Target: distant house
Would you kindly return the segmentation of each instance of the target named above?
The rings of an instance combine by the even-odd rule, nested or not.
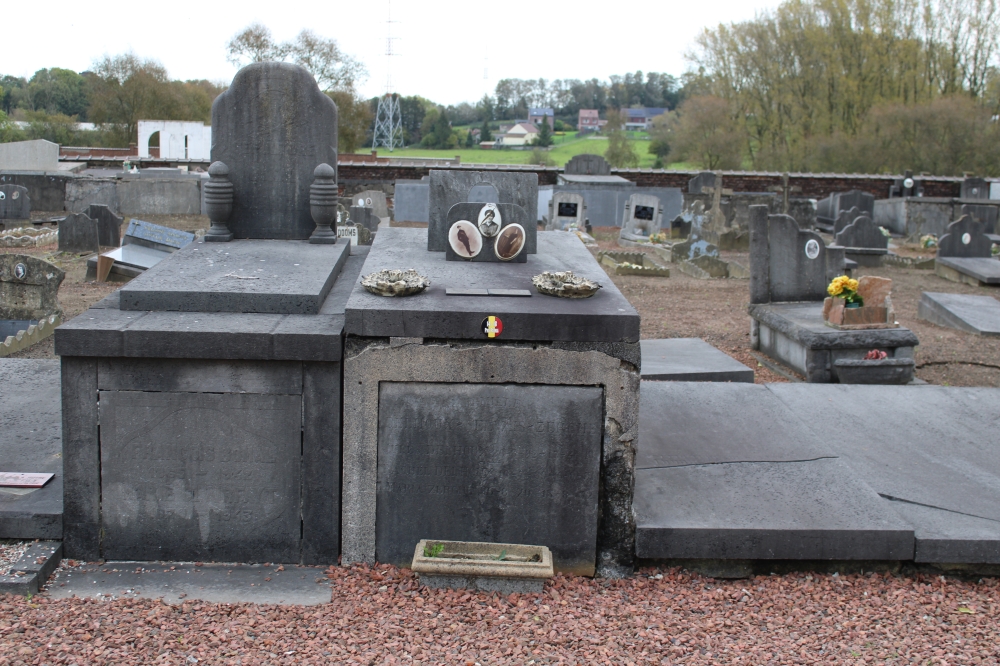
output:
[[[528,118],[527,122],[539,127],[543,121],[548,123],[551,129],[554,129],[554,109],[550,108],[530,108],[528,112]]]
[[[664,114],[667,110],[663,108],[630,108],[624,110],[626,114],[626,118],[625,129],[635,131],[648,130],[653,118]]]
[[[534,139],[539,132],[538,127],[531,123],[518,123],[511,128],[505,133],[498,137],[497,143],[506,146],[522,146],[529,145]]]
[[[599,111],[595,109],[580,109],[578,117],[578,123],[577,128],[579,132],[598,131],[608,122],[599,118]]]

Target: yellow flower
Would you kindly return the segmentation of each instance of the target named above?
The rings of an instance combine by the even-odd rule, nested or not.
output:
[[[834,297],[839,295],[842,293],[843,289],[842,285],[835,280],[828,287],[828,291],[829,295]]]
[[[847,282],[847,288],[852,291],[857,291],[859,285],[858,280],[854,279],[849,279]]]

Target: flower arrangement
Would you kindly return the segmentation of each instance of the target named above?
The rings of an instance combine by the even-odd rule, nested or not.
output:
[[[859,284],[858,280],[850,278],[847,276],[838,276],[832,280],[827,289],[828,294],[832,297],[839,298],[843,298],[848,307],[863,307],[863,299],[857,292]]]
[[[663,232],[655,233],[649,236],[649,242],[656,244],[662,244],[668,242],[667,234]]]
[[[927,249],[937,247],[938,239],[936,235],[931,234],[927,234],[920,237],[920,243],[921,247]]]
[[[884,351],[873,349],[865,355],[863,360],[883,360],[887,358],[887,353]]]

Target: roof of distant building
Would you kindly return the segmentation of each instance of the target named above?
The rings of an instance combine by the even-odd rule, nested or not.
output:
[[[529,117],[532,116],[554,116],[554,109],[550,108],[530,108],[528,113]]]
[[[578,113],[582,116],[591,117],[596,117],[599,115],[599,111],[596,109],[580,109]]]
[[[625,110],[628,118],[650,118],[664,114],[667,110],[664,108],[630,108]]]

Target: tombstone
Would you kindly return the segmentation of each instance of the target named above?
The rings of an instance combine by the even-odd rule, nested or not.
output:
[[[130,221],[121,245],[135,244],[166,252],[171,252],[185,247],[195,240],[195,234],[132,218]]]
[[[918,307],[918,318],[925,320],[940,326],[949,327],[986,337],[1000,337],[1000,301],[991,296],[945,293],[923,292]]]
[[[990,199],[990,182],[982,178],[965,178],[962,183],[960,193],[960,198],[965,199]]]
[[[690,236],[692,232],[693,220],[693,216],[691,215],[686,216],[682,213],[681,215],[677,215],[671,222],[670,226],[671,232],[671,238],[686,238]]]
[[[842,229],[836,236],[836,244],[845,248],[845,256],[862,266],[872,267],[881,265],[882,256],[888,254],[888,237],[883,234],[880,227],[874,224],[869,216],[863,215],[857,217],[853,222]]]
[[[127,282],[156,265],[172,253],[194,241],[195,235],[190,233],[135,219],[131,219],[120,246],[102,255],[111,259],[113,263],[106,279],[115,282]],[[87,263],[86,280],[91,281],[97,279],[98,257],[91,257]]]
[[[84,213],[78,213],[69,215],[58,223],[58,247],[59,251],[79,253],[86,252],[100,252],[100,238],[97,222]]]
[[[962,204],[960,211],[962,216],[967,215],[984,225],[984,232],[988,235],[996,235],[1000,230],[997,226],[999,208],[995,205]]]
[[[704,256],[719,257],[719,251],[718,247],[700,238],[696,234],[692,234],[688,239],[682,242],[674,243],[671,247],[671,262],[678,263],[694,259],[700,256]]]
[[[364,207],[372,209],[373,213],[376,217],[387,221],[390,216],[385,192],[378,190],[365,190],[352,196],[351,201],[352,206]]]
[[[948,225],[947,233],[938,240],[937,257],[962,258],[990,258],[993,243],[985,233],[983,224],[968,215],[964,215],[957,220]]]
[[[702,172],[689,180],[688,187],[688,193],[695,194],[704,194],[704,188],[708,187],[715,188],[717,181],[717,175],[713,172]]]
[[[561,191],[554,193],[548,207],[548,222],[545,230],[584,230],[589,223],[586,213],[587,209],[583,195],[578,193]]]
[[[371,245],[376,234],[381,220],[376,216],[373,208],[355,206],[350,206],[349,212],[348,225],[356,225],[357,229],[357,234],[347,232],[348,236],[355,244],[362,245]],[[359,198],[355,196],[355,201]]]
[[[611,166],[602,156],[591,154],[581,154],[573,157],[564,165],[563,173],[573,175],[610,175],[611,170]]]
[[[100,204],[90,204],[87,215],[97,223],[99,243],[101,247],[117,247],[121,245],[121,227],[124,220],[110,210],[108,206]]]
[[[335,167],[337,163],[337,109],[334,102],[322,93],[307,70],[297,65],[275,62],[259,62],[246,66],[237,73],[230,87],[215,100],[212,111],[212,161],[224,163],[229,168],[228,179],[233,185],[232,208],[228,227],[235,239],[308,239],[317,227],[310,213],[310,191],[316,167],[324,163]]]
[[[538,176],[534,173],[430,170],[430,201],[427,250],[433,252],[447,252],[449,245],[448,237],[451,224],[447,221],[449,212],[454,204],[467,202],[516,204],[525,211],[533,211],[537,208],[538,192]],[[529,233],[524,251],[532,255],[537,251],[535,237]],[[529,226],[537,230],[537,225],[533,220]],[[493,197],[497,201],[484,201]]]
[[[766,215],[763,220],[757,222],[757,227],[751,226],[751,303],[806,301],[822,301],[828,295],[826,289],[831,278],[843,273],[844,259],[844,248],[827,247],[819,235],[811,231],[800,229],[794,219],[786,215]]]
[[[0,186],[0,221],[29,220],[30,218],[31,206],[27,188],[19,185],[4,184]]]
[[[662,206],[658,197],[647,194],[632,194],[625,205],[622,228],[620,234],[620,239],[632,241],[647,241],[651,235],[659,233],[662,222]]]
[[[869,193],[858,190],[852,190],[847,192],[833,193],[816,203],[816,227],[835,233],[839,231],[837,227],[839,221],[844,227],[859,215],[867,214],[871,218],[874,214],[874,196]],[[851,211],[857,209],[856,213],[851,212],[845,217],[841,219],[841,211]]]
[[[501,262],[525,263],[527,259],[527,247],[530,238],[536,244],[537,224],[532,224],[526,210],[513,204],[477,203],[467,202],[455,204],[449,211],[447,220],[449,227],[449,246],[445,256],[448,261]]]
[[[889,198],[923,197],[923,182],[913,178],[912,171],[906,171],[903,178],[895,179],[890,187]]]
[[[847,210],[841,210],[837,215],[833,230],[834,235],[838,234],[855,220],[864,214],[858,207],[854,206]]]
[[[396,180],[394,184],[393,205],[393,219],[399,222],[417,222],[427,223],[429,219],[429,201],[430,197],[429,188],[429,181],[426,176],[423,180]]]
[[[53,264],[29,255],[11,254],[0,254],[0,319],[35,322],[49,315],[62,313],[58,298],[58,290],[65,276],[65,272]]]

